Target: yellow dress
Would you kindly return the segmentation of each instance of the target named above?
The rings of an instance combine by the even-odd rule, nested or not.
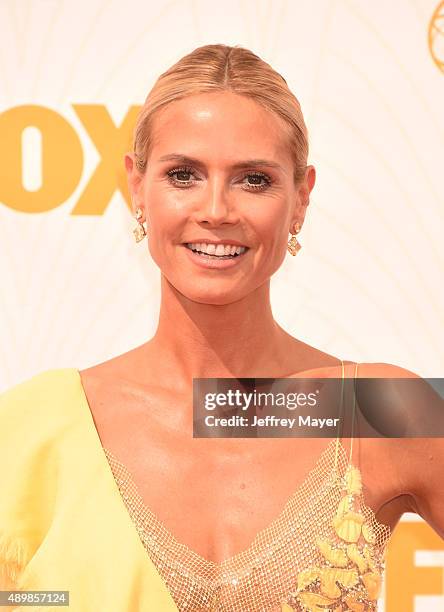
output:
[[[389,527],[377,523],[371,510],[363,502],[359,469],[345,460],[345,452],[338,438],[330,443],[304,482],[289,500],[279,517],[256,537],[250,548],[219,566],[203,559],[176,541],[148,509],[141,506],[136,488],[124,466],[101,445],[77,368],[61,368],[42,372],[0,394],[0,589],[69,591],[69,608],[71,612],[167,612],[207,610],[252,612],[261,610],[285,612],[330,610],[335,612],[376,610],[376,600],[380,592],[385,547],[390,535]],[[199,572],[226,569],[227,583],[213,581]],[[181,581],[171,577],[171,561],[180,552],[178,570],[186,569]],[[187,571],[187,560],[194,562],[195,574]],[[40,605],[32,610],[48,610],[54,607]],[[14,610],[24,612],[30,608],[18,605]],[[282,542],[274,554],[272,543]],[[233,578],[229,571],[243,569]],[[315,506],[305,503],[308,495]],[[257,566],[249,564],[252,554]],[[216,595],[207,599],[208,592]]]

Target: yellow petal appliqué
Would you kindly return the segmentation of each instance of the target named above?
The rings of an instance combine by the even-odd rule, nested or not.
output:
[[[347,542],[355,542],[358,540],[361,533],[361,527],[365,519],[362,515],[356,512],[350,511],[341,516],[336,515],[332,522],[332,526],[334,527],[337,534],[340,538]]]
[[[281,606],[281,612],[294,612],[294,610],[291,606],[286,603],[283,603]]]
[[[382,579],[379,573],[374,572],[370,572],[365,574],[361,577],[364,584],[367,590],[370,599],[378,599],[380,592],[382,583]]]
[[[341,516],[345,514],[350,511],[350,504],[349,497],[347,494],[346,496],[342,498],[342,499],[338,505],[336,513],[336,516]]]
[[[335,573],[335,580],[340,583],[341,586],[347,589],[354,586],[358,583],[359,579],[358,573],[354,568],[350,569],[337,569],[331,568]]]
[[[355,569],[329,568],[323,568],[320,574],[321,586],[321,592],[331,598],[336,599],[341,596],[342,592],[336,583],[340,583],[344,588],[349,588],[357,584],[359,579],[358,575]]]
[[[364,538],[368,543],[375,544],[376,542],[376,538],[375,534],[370,526],[366,524],[363,524],[362,529],[362,533],[364,537]]]
[[[297,579],[297,588],[302,590],[307,586],[314,582],[319,576],[320,568],[313,567],[304,570],[299,573]]]
[[[316,593],[304,592],[297,595],[303,605],[307,607],[311,612],[321,612],[322,610],[325,612],[325,607],[335,605],[335,601]]]
[[[349,560],[345,551],[345,550],[335,548],[329,543],[327,539],[322,539],[318,538],[316,542],[319,549],[327,561],[336,567],[346,567],[349,562]]]
[[[371,571],[377,571],[377,565],[372,555],[372,553],[370,549],[367,545],[365,545],[363,551],[362,550],[364,557],[365,558]]]
[[[322,571],[321,578],[321,588],[320,590],[322,594],[332,599],[338,599],[341,595],[341,591],[335,581],[335,568],[327,568]]]
[[[364,603],[358,601],[355,594],[349,594],[344,598],[344,602],[347,604],[348,608],[354,612],[365,612],[365,607],[366,607]]]
[[[359,495],[362,490],[362,480],[361,475],[359,469],[354,466],[350,465],[347,469],[345,476],[345,483],[348,493],[353,494]]]
[[[347,552],[348,558],[352,561],[357,565],[360,572],[362,573],[366,571],[368,567],[368,562],[355,543],[347,545]]]

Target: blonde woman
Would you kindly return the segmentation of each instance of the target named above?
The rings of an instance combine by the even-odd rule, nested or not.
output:
[[[209,44],[190,53],[158,78],[138,117],[133,151],[125,156],[138,242],[142,239],[161,272],[161,308],[156,334],[145,343],[124,354],[84,370],[65,368],[45,371],[3,393],[0,403],[0,556],[4,580],[22,590],[69,590],[69,609],[76,612],[270,611],[313,610],[375,610],[380,595],[386,545],[403,512],[417,512],[444,537],[443,440],[363,438],[355,441],[341,437],[252,439],[193,438],[192,378],[368,377],[417,377],[413,373],[391,364],[347,362],[294,338],[275,321],[270,304],[270,280],[287,256],[298,255],[297,233],[303,225],[316,171],[308,162],[307,132],[299,103],[277,71],[246,48]]]

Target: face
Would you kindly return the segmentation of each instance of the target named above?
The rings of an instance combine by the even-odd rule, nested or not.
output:
[[[315,180],[314,168],[309,166],[301,183],[296,187],[293,178],[293,165],[287,143],[286,125],[281,119],[248,98],[229,92],[193,95],[170,104],[159,112],[154,121],[152,146],[145,173],[141,176],[135,167],[133,155],[127,153],[125,160],[134,207],[143,208],[150,253],[163,274],[178,291],[191,300],[209,304],[225,304],[239,300],[266,282],[279,267],[287,253],[287,243],[295,222],[302,224],[309,195]],[[231,256],[235,246],[241,246],[241,253]],[[211,251],[200,255],[190,249],[194,249]],[[217,243],[207,249],[201,243]]]

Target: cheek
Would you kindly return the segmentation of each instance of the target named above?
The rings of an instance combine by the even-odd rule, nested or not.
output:
[[[288,238],[288,213],[287,206],[284,204],[273,202],[274,206],[270,206],[255,217],[250,219],[250,221],[256,232],[259,246],[267,250],[268,255],[276,254],[278,257],[286,245]]]
[[[179,233],[186,218],[186,208],[180,198],[174,193],[169,191],[164,188],[155,186],[150,189],[145,198],[148,224],[153,228],[153,242],[161,241],[167,238],[171,243]]]

